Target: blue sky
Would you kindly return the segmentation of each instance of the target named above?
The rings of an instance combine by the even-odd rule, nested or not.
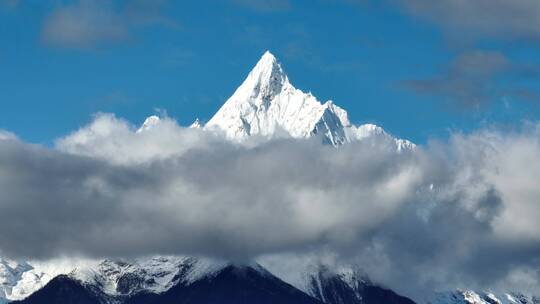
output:
[[[490,125],[517,126],[524,120],[538,120],[540,113],[538,74],[540,28],[535,30],[538,18],[528,8],[529,0],[510,2],[496,1],[489,16],[482,16],[482,8],[474,5],[456,7],[455,3],[467,3],[460,0],[443,0],[437,5],[424,0],[402,1],[321,0],[309,1],[265,0],[197,1],[36,1],[0,0],[0,128],[13,132],[25,140],[48,145],[55,139],[68,133],[87,123],[95,112],[112,112],[137,124],[160,108],[186,126],[196,118],[207,121],[241,82],[265,50],[273,52],[282,63],[293,84],[304,91],[310,91],[322,101],[330,99],[347,110],[353,123],[376,123],[398,136],[422,143],[432,138],[445,138],[450,131],[469,131]],[[514,5],[511,16],[506,13],[508,5]]]

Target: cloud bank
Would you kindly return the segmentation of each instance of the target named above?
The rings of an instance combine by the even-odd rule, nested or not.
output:
[[[338,261],[357,264],[374,279],[402,291],[464,287],[520,286],[538,292],[540,241],[540,190],[537,179],[540,174],[540,124],[527,124],[519,131],[482,130],[468,135],[456,134],[447,142],[434,142],[410,152],[398,153],[385,143],[372,139],[336,148],[322,145],[316,140],[279,139],[244,145],[234,144],[208,132],[178,126],[173,119],[165,119],[153,128],[140,133],[129,123],[110,114],[98,114],[90,124],[57,141],[53,149],[21,142],[11,135],[0,139],[0,232],[0,249],[7,256],[44,259],[67,255],[96,257],[159,254],[195,254],[242,260],[266,256],[330,254]]]

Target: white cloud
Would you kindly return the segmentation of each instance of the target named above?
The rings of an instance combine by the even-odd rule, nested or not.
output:
[[[0,140],[5,140],[16,139],[17,137],[13,133],[3,130],[0,129]]]
[[[468,135],[456,134],[447,142],[439,142],[404,153],[397,153],[382,142],[356,143],[336,148],[321,145],[317,140],[278,139],[251,145],[236,145],[204,131],[180,127],[174,120],[166,118],[149,130],[137,133],[131,124],[110,114],[99,114],[90,124],[59,140],[54,150],[15,141],[0,141],[0,186],[3,190],[0,206],[0,231],[11,231],[0,235],[0,246],[5,254],[19,257],[48,258],[60,255],[115,256],[161,254],[197,254],[242,259],[290,255],[312,259],[323,258],[347,263],[357,263],[375,280],[406,292],[423,289],[499,286],[506,283],[538,280],[538,273],[519,270],[538,268],[540,248],[539,230],[540,196],[535,177],[540,176],[540,128],[533,123],[516,132],[485,130]]]
[[[94,120],[88,125],[56,141],[57,149],[71,154],[88,156],[103,159],[116,164],[127,164],[148,162],[158,159],[165,159],[180,155],[188,150],[209,145],[218,139],[211,136],[202,136],[202,130],[179,127],[175,121],[166,117],[160,120],[159,124],[144,132],[136,133],[136,128],[126,121],[118,118],[111,114],[104,113],[95,115]]]

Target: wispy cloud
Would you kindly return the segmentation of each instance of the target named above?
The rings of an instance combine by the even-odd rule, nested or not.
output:
[[[533,90],[516,83],[516,79],[532,78],[537,77],[538,72],[534,66],[515,64],[501,52],[476,50],[462,53],[441,70],[440,74],[430,78],[405,81],[406,85],[419,93],[439,96],[459,108],[476,109],[490,103],[500,101],[504,98],[518,99],[535,99],[535,95]]]
[[[540,39],[540,2],[535,0],[477,0],[473,1],[465,0],[441,0],[437,1],[425,0],[398,0],[410,13],[442,25],[447,28],[453,30],[466,31],[460,34],[477,34],[514,39],[529,38],[536,39]]]
[[[253,10],[261,12],[272,12],[285,11],[291,9],[292,7],[289,0],[234,0],[235,3]]]
[[[175,28],[179,26],[174,21],[161,15],[161,7],[164,1],[148,1],[142,0],[130,2],[122,6],[110,1],[81,0],[75,3],[59,6],[45,19],[42,31],[42,40],[50,46],[77,48],[92,48],[101,45],[119,43],[131,39],[132,32],[137,27],[154,24],[164,25]]]
[[[7,140],[12,139],[12,140],[16,139],[16,137],[13,133],[3,130],[0,129],[0,140]]]

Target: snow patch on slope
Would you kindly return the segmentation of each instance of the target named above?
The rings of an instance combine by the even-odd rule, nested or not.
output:
[[[200,118],[196,118],[196,120],[188,127],[190,128],[194,128],[199,129],[203,127],[203,125],[199,119]]]
[[[63,259],[57,259],[45,262],[33,261],[23,262],[0,258],[0,303],[6,303],[10,301],[23,299],[47,284],[53,278],[61,274],[68,274],[78,265],[84,265],[89,262],[85,260]]]
[[[377,285],[373,284],[359,268],[351,265],[347,265],[325,264],[320,262],[316,262],[307,265],[303,273],[301,282],[296,282],[295,286],[309,295],[325,303],[341,303],[358,304],[365,303],[366,290]]]
[[[452,292],[447,292],[439,293],[431,300],[426,301],[429,304],[540,304],[540,299],[533,296],[529,296],[519,293],[504,293],[482,292],[477,292],[470,290],[459,290]]]
[[[154,115],[147,117],[141,126],[136,132],[137,133],[139,133],[150,129],[156,125],[160,123],[160,117],[156,116],[157,115]]]
[[[400,139],[396,138],[384,131],[384,129],[376,125],[372,124],[362,124],[364,125],[356,126],[352,125],[346,128],[345,131],[347,135],[348,141],[351,142],[370,139],[371,138],[375,138],[382,139],[388,143],[395,146],[397,151],[410,150],[415,149],[416,145],[408,140]]]
[[[129,260],[88,260],[58,259],[46,262],[31,261],[27,262],[21,262],[5,259],[0,259],[0,304],[23,299],[46,285],[50,280],[59,275],[64,274],[85,284],[98,288],[106,294],[112,296],[118,296],[129,295],[143,291],[155,293],[161,293],[166,291],[177,284],[189,285],[199,280],[216,275],[221,270],[231,264],[211,259],[176,256],[156,256]]]
[[[166,291],[178,284],[188,285],[207,277],[212,276],[228,265],[227,263],[209,259],[178,256],[155,256],[155,257],[132,259],[133,260],[105,260],[96,265],[92,265],[74,270],[69,276],[91,286],[99,286],[104,293],[111,296],[122,296],[134,294],[143,291],[155,293],[161,293]]]

